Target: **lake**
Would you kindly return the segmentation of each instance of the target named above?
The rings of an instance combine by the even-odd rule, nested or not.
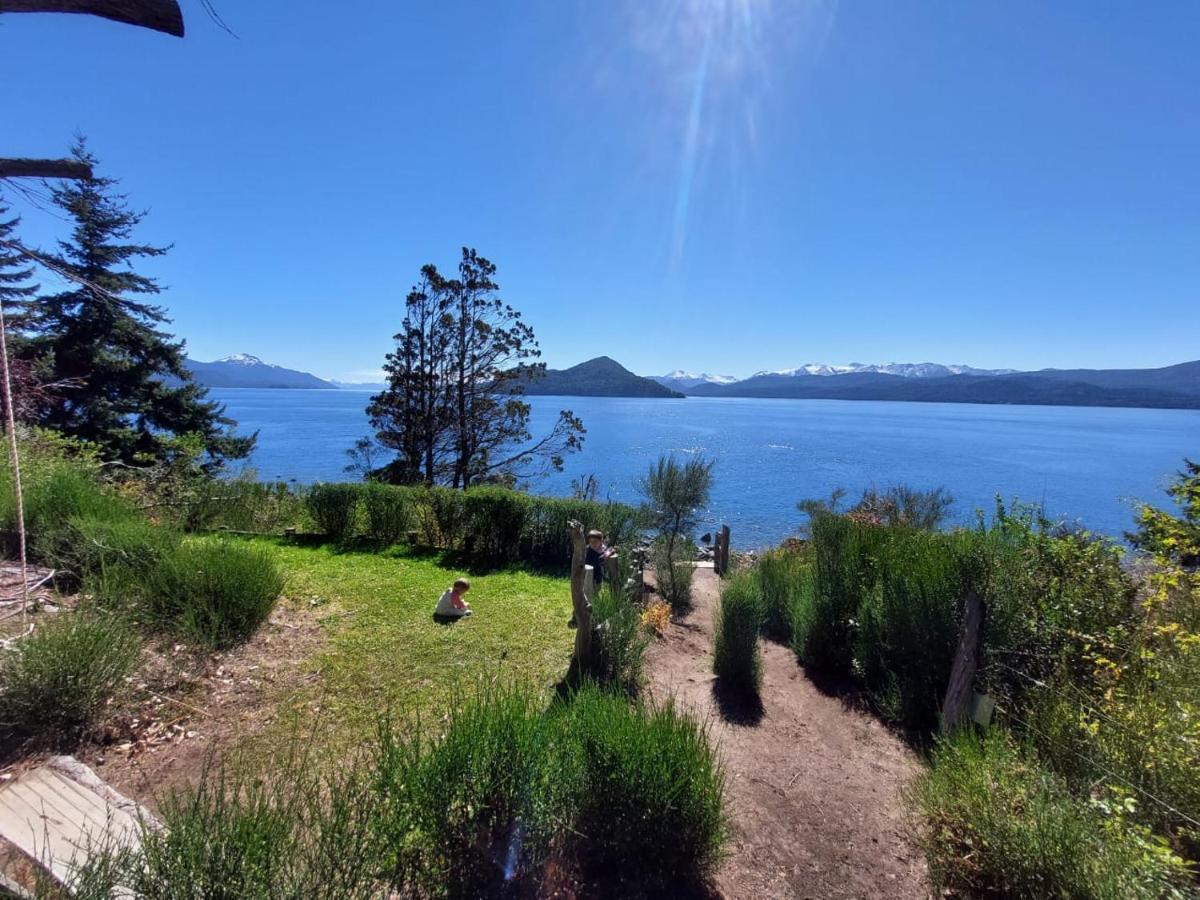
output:
[[[906,484],[919,488],[945,487],[956,499],[953,511],[958,522],[972,521],[976,509],[992,510],[996,494],[1043,505],[1048,515],[1116,536],[1131,526],[1133,501],[1170,502],[1161,492],[1186,455],[1200,458],[1200,415],[1199,411],[844,401],[690,398],[683,400],[616,398],[534,397],[533,434],[548,428],[561,408],[572,408],[588,429],[583,451],[568,457],[565,470],[529,485],[536,493],[569,494],[572,479],[594,473],[600,484],[600,498],[637,502],[636,482],[660,453],[703,454],[716,461],[711,508],[702,516],[702,532],[722,522],[730,524],[735,547],[754,548],[780,542],[803,522],[795,502],[846,487],[852,500],[864,487]],[[345,480],[346,449],[369,432],[364,410],[369,394],[361,391],[216,389],[210,392],[245,431],[259,430],[258,446],[249,464],[263,478],[302,482]]]

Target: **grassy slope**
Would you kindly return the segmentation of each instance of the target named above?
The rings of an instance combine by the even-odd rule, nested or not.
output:
[[[341,725],[363,732],[373,726],[375,714],[390,706],[398,713],[440,719],[456,692],[471,692],[480,677],[496,676],[550,686],[564,674],[572,647],[572,632],[565,626],[570,614],[568,580],[515,570],[471,577],[472,589],[468,597],[475,615],[448,626],[433,621],[431,613],[439,596],[461,572],[443,567],[438,557],[422,556],[399,548],[382,552],[347,552],[328,547],[294,546],[266,539],[253,541],[274,551],[286,576],[285,594],[292,602],[307,607],[315,598],[330,639],[320,658],[319,704]]]

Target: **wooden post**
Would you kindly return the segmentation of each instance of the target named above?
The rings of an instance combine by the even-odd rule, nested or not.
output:
[[[979,641],[984,615],[984,603],[974,591],[969,591],[964,600],[964,618],[956,655],[941,712],[941,733],[948,733],[968,719],[973,691],[972,687],[977,666]]]
[[[729,525],[723,525],[717,535],[714,553],[714,571],[719,577],[727,573],[729,564],[729,552],[730,530]]]
[[[585,565],[585,542],[583,526],[577,521],[568,522],[572,546],[572,555],[570,585],[572,604],[576,626],[574,652],[567,678],[573,681],[592,670],[592,636],[591,605],[588,598],[586,582],[590,574],[590,568]]]
[[[604,560],[604,565],[605,569],[604,576],[611,588],[618,591],[623,587],[618,581],[620,574],[617,554],[613,554]]]

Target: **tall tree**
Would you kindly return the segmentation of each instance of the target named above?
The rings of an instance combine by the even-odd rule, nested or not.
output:
[[[372,399],[368,412],[380,443],[398,454],[381,474],[389,480],[404,483],[446,484],[464,488],[485,479],[527,477],[562,467],[565,454],[580,449],[585,431],[581,421],[569,410],[562,410],[548,433],[535,440],[529,430],[530,406],[522,397],[527,382],[544,374],[545,365],[534,361],[541,355],[533,331],[514,308],[499,298],[495,265],[472,249],[463,248],[456,279],[447,279],[431,264],[422,268],[422,280],[407,297],[404,327],[395,337],[398,345],[385,362],[389,388]]]
[[[41,424],[98,444],[107,458],[129,462],[168,457],[174,436],[196,434],[202,438],[209,468],[249,454],[256,437],[236,436],[222,406],[207,399],[207,391],[194,382],[184,363],[184,345],[160,327],[170,322],[161,307],[140,299],[161,292],[157,281],[133,270],[135,260],[161,256],[169,249],[133,242],[133,231],[146,215],[129,209],[125,195],[115,192],[116,179],[95,176],[86,180],[62,183],[52,190],[53,200],[75,223],[70,240],[59,242],[59,254],[46,254],[50,265],[69,280],[67,290],[38,297],[31,305],[25,353],[45,367],[53,381],[70,385],[40,415]],[[98,162],[80,137],[72,148],[72,158],[97,170]]]
[[[27,255],[19,249],[16,230],[20,223],[20,217],[13,214],[0,195],[0,302],[3,306],[9,356],[15,358],[20,346],[20,331],[27,319],[32,298],[38,293],[39,286],[32,282],[34,269]],[[9,367],[14,420],[24,421],[31,418],[47,396],[47,388],[38,377],[33,365],[26,359],[10,358]]]

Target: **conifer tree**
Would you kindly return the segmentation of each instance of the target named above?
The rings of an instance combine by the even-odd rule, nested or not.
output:
[[[40,414],[40,424],[97,444],[106,458],[127,462],[150,461],[168,457],[175,436],[198,435],[203,443],[209,468],[248,455],[256,438],[236,436],[222,406],[206,398],[207,391],[193,381],[184,363],[184,345],[161,327],[169,322],[163,309],[143,299],[161,292],[157,281],[134,270],[136,260],[161,256],[169,249],[134,242],[133,233],[146,214],[129,209],[125,196],[116,191],[117,180],[97,175],[90,179],[63,183],[52,189],[52,198],[74,224],[70,240],[59,241],[59,254],[46,254],[53,267],[70,277],[64,291],[40,296],[31,305],[25,350],[54,382],[67,385]],[[98,162],[80,137],[72,148],[73,157],[98,169]]]
[[[31,299],[38,293],[39,286],[32,282],[34,268],[27,255],[16,248],[18,237],[16,230],[20,223],[20,217],[13,214],[0,195],[0,302],[3,306],[9,356],[10,384],[14,408],[14,419],[22,421],[32,417],[45,394],[30,362],[16,357],[20,346],[20,331],[27,319]]]

